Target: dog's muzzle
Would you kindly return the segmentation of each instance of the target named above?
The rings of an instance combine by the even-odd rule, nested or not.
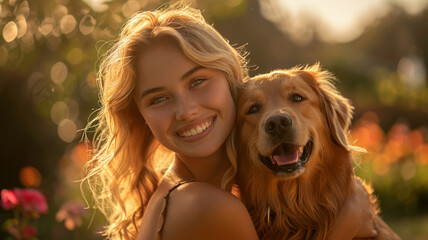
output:
[[[303,146],[295,145],[295,129],[293,125],[293,122],[290,116],[282,113],[273,115],[268,118],[265,123],[264,130],[272,143],[276,146],[270,156],[264,156],[259,153],[259,158],[264,165],[274,172],[276,176],[291,178],[296,177],[304,172],[304,166],[309,159],[312,152],[313,144],[313,138],[311,137],[309,141]]]

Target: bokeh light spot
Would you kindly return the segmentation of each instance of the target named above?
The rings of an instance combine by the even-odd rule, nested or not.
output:
[[[96,22],[95,18],[89,15],[85,15],[81,20],[79,24],[79,28],[80,32],[84,35],[88,35],[92,33],[95,27]]]
[[[29,5],[27,1],[24,1],[20,3],[18,9],[16,13],[16,16],[21,15],[26,16],[24,17],[28,17],[30,13],[30,10]]]
[[[9,4],[10,6],[14,6],[16,4],[17,0],[9,0]]]
[[[19,178],[22,184],[26,187],[39,187],[41,183],[41,175],[39,171],[34,167],[30,166],[26,166],[21,169],[19,173]]]
[[[64,16],[68,14],[68,8],[66,6],[62,5],[57,5],[54,11],[54,17],[58,20],[62,18]]]
[[[60,124],[62,120],[68,118],[70,114],[70,112],[69,108],[67,104],[61,101],[57,101],[59,102],[54,103],[51,109],[51,118],[54,123],[59,124]]]
[[[420,165],[427,165],[428,163],[428,144],[424,144],[420,146],[415,150],[415,161]]]
[[[416,170],[416,164],[411,160],[406,160],[402,165],[400,171],[401,169],[401,174],[403,179],[405,180],[409,180],[413,178],[415,176]]]
[[[51,17],[47,17],[49,18],[45,18],[40,25],[38,31],[44,36],[46,36],[52,32],[54,25],[54,19]]]
[[[242,2],[242,0],[231,0],[227,1],[228,8],[229,7],[231,8],[239,6]]]
[[[76,27],[76,19],[71,15],[66,15],[62,17],[60,21],[60,28],[62,33],[67,34],[71,33]]]
[[[123,4],[122,8],[122,12],[125,17],[129,17],[133,15],[134,13],[140,9],[140,3],[134,0],[130,0]]]
[[[84,166],[85,163],[89,160],[90,156],[90,148],[89,150],[85,143],[82,142],[75,146],[71,153],[71,158],[73,163],[80,169]]]
[[[66,65],[62,62],[57,62],[57,63],[53,65],[51,69],[50,74],[52,81],[59,85],[62,84],[67,77],[68,75],[68,69]]]
[[[3,37],[7,43],[12,42],[16,38],[18,33],[18,29],[16,23],[12,21],[9,21],[5,26],[3,30]]]
[[[81,0],[90,6],[94,11],[98,12],[102,12],[108,9],[108,5],[105,3],[108,1],[91,0]]]
[[[23,18],[25,17],[21,15],[17,17],[17,37],[20,38],[24,36],[27,31],[27,22],[25,18]]]
[[[83,51],[79,48],[73,48],[68,52],[67,57],[68,62],[75,65],[79,64],[83,59]]]
[[[388,156],[383,155],[379,155],[374,158],[373,165],[373,169],[374,173],[380,176],[382,176],[388,173],[390,169],[390,165],[387,163],[389,163]]]
[[[68,118],[74,121],[77,121],[80,114],[80,107],[79,103],[75,100],[73,99],[69,99],[71,100],[67,101],[67,105],[69,109],[69,116]]]
[[[86,78],[86,81],[89,86],[93,88],[97,87],[96,86],[96,75],[94,71],[90,71],[92,72],[89,72]]]
[[[71,120],[69,119],[65,119],[61,121],[58,127],[58,136],[65,142],[72,142],[76,136],[77,131],[77,127],[75,123]]]

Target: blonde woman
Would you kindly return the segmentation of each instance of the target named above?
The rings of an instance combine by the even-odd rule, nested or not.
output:
[[[167,9],[137,14],[127,21],[117,41],[102,63],[99,76],[102,106],[97,119],[98,125],[95,154],[88,166],[88,181],[93,191],[99,207],[107,217],[110,224],[104,233],[111,239],[136,239],[161,239],[240,239],[258,239],[248,213],[238,198],[230,194],[231,182],[236,171],[236,156],[234,145],[235,98],[237,85],[247,73],[244,58],[211,26],[205,22],[199,11],[185,6],[176,5]],[[164,175],[158,170],[162,163],[170,163],[166,153],[172,153],[172,163]]]
[[[86,178],[98,206],[110,222],[105,231],[106,238],[114,239],[257,239],[257,235],[247,210],[238,198],[231,194],[232,181],[237,169],[234,141],[235,105],[237,86],[247,74],[246,61],[214,28],[205,22],[199,11],[183,5],[175,5],[166,9],[139,13],[130,18],[124,26],[117,40],[102,62],[98,78],[100,90],[101,108],[96,119],[97,127],[93,159],[87,164],[88,174]]]

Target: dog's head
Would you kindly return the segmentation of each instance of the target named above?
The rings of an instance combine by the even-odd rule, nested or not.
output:
[[[319,161],[323,149],[331,146],[348,149],[346,135],[351,118],[352,108],[348,101],[337,92],[332,83],[334,77],[329,72],[320,70],[320,66],[317,64],[309,67],[286,70],[277,70],[267,74],[259,75],[246,82],[243,86],[238,105],[238,122],[241,151],[244,151],[249,165],[266,174],[272,174],[280,178],[295,178],[301,176],[308,165],[313,161]]]

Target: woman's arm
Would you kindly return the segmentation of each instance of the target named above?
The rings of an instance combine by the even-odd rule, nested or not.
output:
[[[340,239],[347,240],[345,239],[364,238],[371,238],[377,236],[377,232],[375,228],[374,221],[375,214],[372,207],[370,203],[368,194],[365,190],[357,178],[356,181],[356,189],[354,193],[347,199],[338,217],[335,222],[331,232],[328,237],[329,240]]]

